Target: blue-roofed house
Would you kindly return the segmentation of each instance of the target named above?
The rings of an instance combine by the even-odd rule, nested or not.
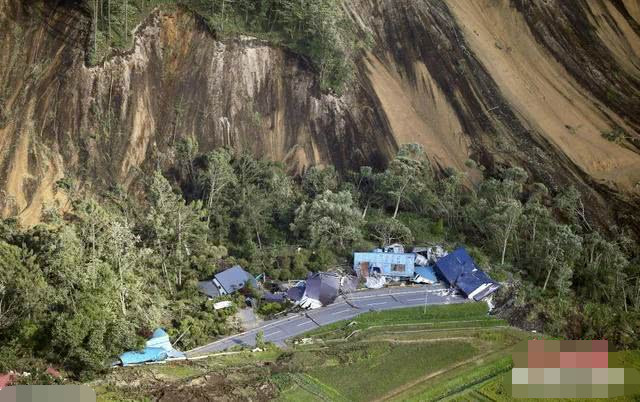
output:
[[[495,282],[482,270],[477,270],[470,272],[463,272],[457,280],[457,287],[470,299],[478,301],[483,299],[498,289],[500,285]]]
[[[357,275],[361,277],[367,277],[371,275],[378,275],[408,279],[413,278],[415,266],[415,253],[410,253],[386,252],[381,249],[376,249],[370,252],[354,252],[354,259],[353,268]]]
[[[494,281],[483,271],[477,266],[465,249],[461,247],[444,257],[437,260],[435,266],[436,273],[450,286],[458,288],[461,291],[469,298],[478,301],[489,295],[499,288],[500,285]]]
[[[204,281],[200,281],[198,285],[199,289],[210,297],[215,297],[228,294],[231,294],[245,287],[246,283],[250,283],[252,286],[256,286],[255,278],[238,265],[236,265],[215,275],[212,280]]]

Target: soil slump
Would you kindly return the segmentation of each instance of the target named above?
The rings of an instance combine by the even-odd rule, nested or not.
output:
[[[43,205],[58,198],[54,183],[62,177],[72,177],[83,187],[104,188],[118,185],[134,193],[141,188],[144,176],[157,167],[168,168],[175,160],[174,145],[184,137],[197,140],[200,153],[221,146],[247,150],[257,155],[285,162],[293,173],[313,164],[334,164],[340,171],[365,164],[383,168],[401,143],[420,142],[435,165],[469,171],[464,162],[471,157],[493,174],[508,165],[523,166],[533,178],[555,191],[572,184],[582,192],[593,221],[606,225],[615,220],[635,225],[640,233],[640,219],[634,211],[640,207],[640,133],[639,10],[637,1],[621,0],[570,4],[560,1],[499,0],[465,1],[351,0],[347,8],[359,25],[372,36],[375,46],[358,61],[355,81],[340,97],[321,92],[312,68],[296,55],[258,39],[241,36],[220,41],[196,18],[184,10],[156,11],[137,28],[133,48],[114,54],[99,66],[87,67],[85,48],[90,36],[90,17],[70,3],[0,1],[0,6],[0,75],[3,79],[0,94],[0,208],[4,216],[20,215],[26,224],[37,223]],[[605,140],[601,134],[615,131],[622,134],[620,144]]]

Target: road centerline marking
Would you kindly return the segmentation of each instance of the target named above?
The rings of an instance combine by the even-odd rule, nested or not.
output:
[[[389,302],[377,302],[375,303],[371,303],[367,304],[368,306],[372,306],[386,304]]]
[[[335,315],[340,314],[342,313],[351,311],[350,309],[346,309],[341,311],[331,313],[331,315]]]

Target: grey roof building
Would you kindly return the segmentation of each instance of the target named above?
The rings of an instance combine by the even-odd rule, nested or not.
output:
[[[237,265],[215,275],[212,280],[204,281],[200,281],[198,285],[199,289],[210,297],[215,297],[228,294],[231,294],[245,287],[247,282],[254,286],[256,285],[255,280],[251,275],[238,265]]]

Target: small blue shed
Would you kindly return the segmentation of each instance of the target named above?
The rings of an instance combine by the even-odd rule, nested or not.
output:
[[[358,252],[354,253],[354,259],[353,268],[357,275],[363,277],[376,274],[390,277],[411,278],[414,276],[415,264],[415,253],[404,253],[384,252],[379,249],[370,252]]]

